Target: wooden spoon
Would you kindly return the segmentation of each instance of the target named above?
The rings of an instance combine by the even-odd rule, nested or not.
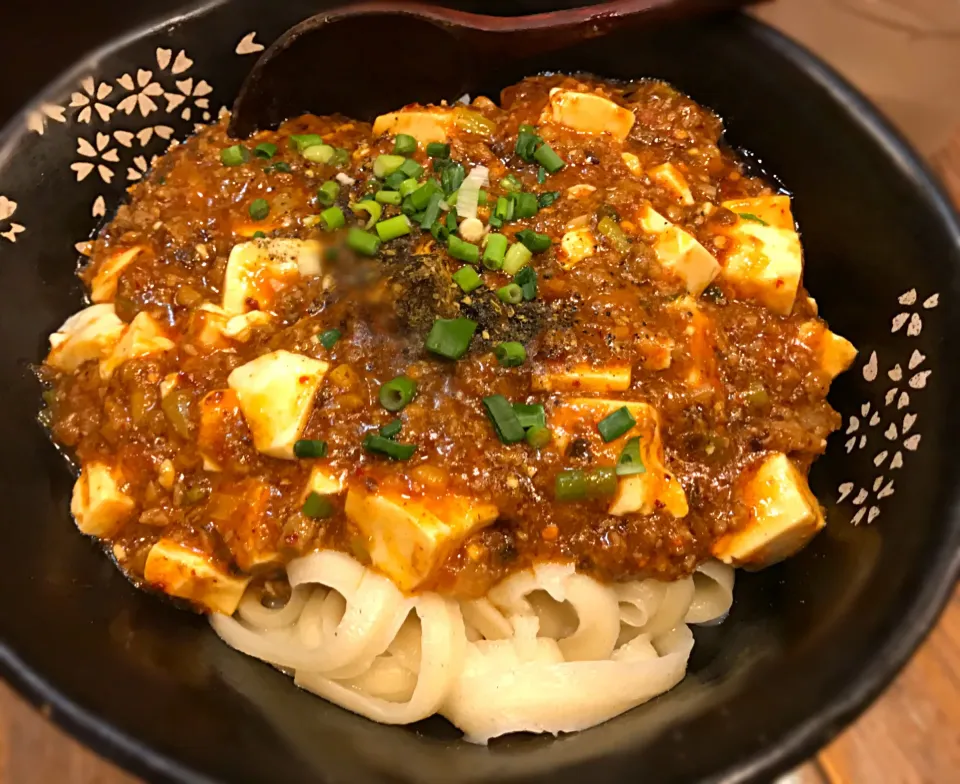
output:
[[[242,139],[260,129],[275,129],[283,120],[308,112],[323,114],[339,113],[366,120],[409,103],[453,100],[476,87],[479,73],[492,66],[560,49],[585,39],[600,37],[627,27],[681,20],[752,4],[765,0],[618,0],[588,7],[519,17],[495,17],[468,13],[417,3],[368,2],[325,11],[304,21],[282,34],[261,56],[245,80],[234,106],[228,133]]]

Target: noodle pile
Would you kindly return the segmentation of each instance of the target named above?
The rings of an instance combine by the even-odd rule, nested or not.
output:
[[[257,592],[247,591],[234,618],[214,614],[210,620],[217,634],[233,648],[290,672],[298,686],[365,717],[387,724],[408,724],[440,713],[464,732],[467,741],[478,743],[512,732],[571,732],[597,725],[674,687],[684,676],[694,639],[688,625],[723,620],[732,603],[733,570],[717,562],[703,563],[693,577],[669,583],[646,580],[607,586],[575,571],[572,564],[542,564],[507,578],[480,600],[458,601],[432,592],[406,597],[386,578],[339,551],[323,551],[292,561],[287,568],[293,595],[282,609],[265,609]]]

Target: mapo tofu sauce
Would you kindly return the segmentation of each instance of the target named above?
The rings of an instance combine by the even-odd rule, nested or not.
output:
[[[85,469],[73,506],[80,528],[101,538],[127,576],[215,610],[219,606],[183,584],[206,569],[233,578],[272,580],[290,559],[319,548],[337,548],[383,570],[405,590],[479,596],[503,576],[540,560],[566,560],[602,580],[683,577],[751,521],[744,485],[766,459],[783,453],[802,477],[841,421],[825,399],[832,378],[852,360],[852,347],[826,329],[800,283],[801,255],[788,198],[746,170],[741,159],[720,144],[721,120],[662,82],[621,83],[557,76],[531,78],[504,90],[499,107],[484,97],[467,106],[408,107],[371,125],[341,117],[304,116],[237,144],[219,123],[164,154],[97,238],[81,275],[104,319],[85,343],[65,324],[44,367],[44,420]],[[150,552],[159,543],[192,559],[178,579],[150,572]]]

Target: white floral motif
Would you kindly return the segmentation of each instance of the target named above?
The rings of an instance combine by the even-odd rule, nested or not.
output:
[[[80,155],[93,160],[74,162],[70,168],[77,174],[77,181],[82,181],[96,169],[102,181],[108,184],[112,181],[114,174],[113,169],[105,164],[110,163],[119,163],[119,156],[116,148],[109,147],[111,138],[108,134],[97,133],[94,144],[82,137],[78,137],[78,147],[77,151]]]
[[[43,136],[47,120],[52,120],[56,122],[62,123],[66,122],[65,108],[51,103],[42,103],[34,110],[29,112],[27,116],[27,128]]]
[[[206,113],[209,108],[209,96],[214,89],[203,79],[195,84],[192,76],[182,80],[178,80],[175,84],[180,93],[165,93],[167,104],[166,111],[170,113],[186,103],[180,115],[183,120],[190,120],[194,108],[201,109]]]
[[[246,34],[237,45],[235,52],[239,55],[247,55],[262,52],[265,46],[255,41],[256,35],[256,31]]]
[[[120,86],[132,93],[118,103],[117,109],[129,115],[139,108],[141,115],[145,117],[154,112],[159,110],[159,106],[153,99],[164,94],[163,87],[157,82],[153,82],[153,72],[145,69],[138,69],[135,80],[130,74],[123,74],[117,81]]]
[[[0,236],[12,243],[15,243],[17,235],[25,231],[25,227],[21,224],[12,221],[11,219],[17,208],[17,203],[3,195],[0,195],[0,229],[6,226],[6,230],[0,232]]]
[[[102,82],[98,85],[92,76],[81,79],[81,90],[73,93],[71,97],[70,107],[82,107],[76,116],[79,122],[89,124],[92,120],[94,110],[103,122],[108,122],[115,109],[104,102],[112,93],[114,88],[106,82]]]

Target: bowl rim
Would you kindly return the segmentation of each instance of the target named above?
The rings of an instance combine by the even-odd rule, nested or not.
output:
[[[954,498],[945,526],[943,547],[929,565],[926,577],[904,614],[904,619],[880,646],[865,667],[815,713],[796,725],[777,741],[704,780],[729,783],[767,781],[807,760],[867,709],[900,672],[934,628],[960,577],[960,486],[952,491]],[[192,784],[216,784],[220,781],[201,773],[116,726],[65,695],[0,638],[0,677],[52,722],[98,754],[146,780]],[[910,172],[927,196],[930,209],[960,249],[960,217],[949,194],[923,158],[870,100],[841,74],[800,43],[756,17],[737,12],[737,21],[749,34],[787,60],[818,86],[826,91],[902,170]],[[30,105],[68,90],[85,71],[88,61],[106,58],[136,40],[209,12],[231,0],[199,0],[177,11],[161,15],[89,51],[51,81],[0,128],[0,164],[5,162],[8,152],[26,132],[25,121]]]

